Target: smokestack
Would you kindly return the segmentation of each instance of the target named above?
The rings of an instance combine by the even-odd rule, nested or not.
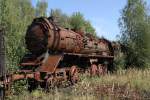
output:
[[[4,38],[4,29],[0,28],[0,76],[3,76],[5,73],[5,51]]]

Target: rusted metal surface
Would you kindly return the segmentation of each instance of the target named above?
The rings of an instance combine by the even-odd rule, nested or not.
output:
[[[31,62],[27,62],[25,63],[21,63],[20,66],[29,66],[27,65],[31,66],[35,66],[40,64],[41,63]]]
[[[76,53],[81,51],[81,49],[83,49],[82,39],[83,39],[81,35],[70,30],[65,30],[67,29],[60,28],[59,35],[60,33],[60,41],[59,45],[57,49],[65,52],[69,52]]]
[[[84,35],[79,33],[81,32],[74,31],[57,26],[53,20],[49,18],[35,18],[32,23],[29,27],[26,34],[26,40],[27,48],[33,53],[37,54],[41,54],[45,52],[48,50],[52,52],[59,51],[69,53],[83,53],[81,54],[88,53],[95,53],[99,55],[106,56],[113,56],[113,48],[111,44],[108,40],[104,39],[95,38],[90,35]]]
[[[107,72],[107,65],[101,64],[95,65],[97,64],[92,64],[90,68],[90,75],[93,76],[97,76],[95,75],[100,76],[105,75]]]
[[[91,54],[87,54],[77,53],[64,53],[62,54],[69,55],[75,55],[81,57],[90,57],[88,58],[92,57],[103,58],[108,58],[113,59],[114,57],[115,56],[110,56],[98,55],[94,54],[96,53]]]
[[[97,65],[93,64],[92,63],[90,70],[90,75],[93,76],[97,75]]]
[[[79,79],[78,75],[78,71],[77,66],[72,66],[70,69],[70,80],[72,84],[76,83]]]
[[[23,74],[13,74],[12,76],[12,80],[11,81],[19,80],[23,79],[34,78],[34,73],[25,73]]]
[[[39,70],[41,72],[49,72],[53,73],[56,69],[57,65],[58,67],[59,62],[62,58],[64,56],[60,55],[51,55],[51,57],[50,55],[40,67]]]
[[[97,68],[98,76],[104,75],[103,74],[104,70],[103,69],[103,65],[102,64],[98,64]]]
[[[98,76],[99,76],[107,74],[108,69],[107,71],[107,65],[102,64],[98,64],[97,68],[97,72]]]
[[[55,23],[50,20],[49,20],[45,18],[39,18],[41,19],[34,20],[31,25],[28,29],[26,35],[26,40],[27,48],[33,53],[38,54],[38,53],[40,54],[46,51],[47,49],[59,51],[72,52],[78,52],[82,49],[83,45],[82,40],[83,39],[81,35],[70,30],[69,30],[62,28],[59,27],[55,25]]]

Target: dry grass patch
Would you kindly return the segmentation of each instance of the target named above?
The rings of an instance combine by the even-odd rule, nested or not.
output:
[[[150,99],[150,70],[139,70],[131,69],[129,70],[120,70],[113,74],[108,74],[104,76],[98,77],[91,77],[85,74],[81,75],[80,76],[80,81],[75,85],[70,87],[64,88],[57,88],[53,90],[52,90],[48,93],[46,93],[41,90],[37,90],[31,93],[28,93],[26,90],[23,94],[17,95],[13,95],[8,97],[7,99],[10,100],[98,100],[103,99],[110,100],[131,99]]]

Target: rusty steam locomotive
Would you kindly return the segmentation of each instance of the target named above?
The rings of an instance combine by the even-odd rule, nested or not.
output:
[[[30,53],[26,54],[22,59],[20,63],[20,68],[18,72],[16,74],[12,75],[10,80],[12,81],[20,79],[28,79],[30,89],[36,88],[37,85],[41,85],[41,87],[48,88],[55,85],[59,85],[61,83],[65,81],[70,81],[71,85],[78,81],[78,73],[81,72],[89,72],[91,76],[92,75],[101,75],[105,73],[109,70],[113,69],[114,50],[111,42],[103,38],[96,38],[94,37],[89,34],[83,34],[83,33],[60,27],[54,22],[53,18],[49,17],[49,18],[42,17],[40,18],[35,18],[30,26],[28,26],[28,27],[25,38],[27,49],[28,49]]]
[[[20,63],[21,67],[20,71],[25,71],[33,74],[34,72],[34,75],[30,75],[37,81],[42,81],[47,83],[51,83],[55,82],[59,80],[70,80],[72,84],[73,83],[76,82],[78,78],[77,75],[79,71],[84,71],[88,70],[89,71],[91,75],[100,75],[105,73],[113,67],[113,59],[114,55],[112,43],[107,40],[102,38],[95,38],[93,37],[89,34],[84,35],[83,33],[74,31],[57,26],[51,17],[47,18],[37,18],[33,20],[32,24],[28,27],[27,32],[25,38],[27,47],[31,54],[26,54]]]

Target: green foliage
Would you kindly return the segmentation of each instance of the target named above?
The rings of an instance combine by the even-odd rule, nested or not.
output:
[[[47,10],[46,12],[48,6],[47,2],[43,2],[45,1],[41,2],[38,2],[36,6],[36,16],[39,17],[44,16],[44,18],[47,14]]]
[[[75,30],[78,30],[81,31],[79,30],[84,31],[85,30],[84,23],[85,23],[83,15],[79,12],[76,12],[75,14],[74,12],[70,19],[71,28]]]
[[[69,16],[68,16],[59,9],[52,9],[50,15],[51,17],[52,15],[58,25],[65,28],[71,28]]]
[[[79,12],[76,12],[75,14],[74,12],[70,18],[70,22],[71,28],[76,30],[79,31],[92,34],[94,36],[96,36],[96,34],[95,30],[92,26],[90,22],[90,21],[85,20],[84,16]]]
[[[96,36],[96,32],[95,28],[91,25],[90,21],[85,21],[84,25],[85,29],[85,32],[88,33],[93,34],[91,35]]]
[[[125,67],[125,55],[121,52],[116,52],[119,53],[115,56],[114,61],[114,65],[116,70],[124,69]]]
[[[70,16],[69,16],[61,11],[60,9],[52,9],[50,15],[54,17],[56,23],[60,26],[65,28],[74,29],[76,31],[88,33],[93,34],[91,35],[96,36],[96,33],[94,28],[91,24],[90,21],[86,20],[83,15],[79,12],[76,12],[74,13]]]
[[[27,80],[17,80],[19,81],[14,81],[12,85],[11,86],[11,90],[12,94],[17,95],[22,94],[26,91],[28,91],[28,85],[27,87],[28,83],[27,85]]]
[[[149,60],[150,60],[149,57],[150,56],[148,52],[149,52],[148,46],[150,42],[148,36],[150,33],[149,25],[150,25],[147,20],[148,16],[146,8],[146,2],[145,2],[142,0],[128,0],[127,4],[122,11],[122,13],[121,17],[119,21],[119,25],[121,30],[122,35],[121,40],[122,44],[126,47],[125,51],[124,51],[126,54],[127,55],[125,59],[126,59],[126,66],[139,67],[146,67]]]
[[[18,69],[18,65],[20,60],[24,54],[26,50],[25,48],[24,37],[27,27],[27,25],[29,25],[35,16],[35,10],[32,6],[30,0],[1,0],[0,3],[0,16],[0,26],[5,28],[5,37],[6,55],[6,61],[7,67],[9,70],[13,70]]]

